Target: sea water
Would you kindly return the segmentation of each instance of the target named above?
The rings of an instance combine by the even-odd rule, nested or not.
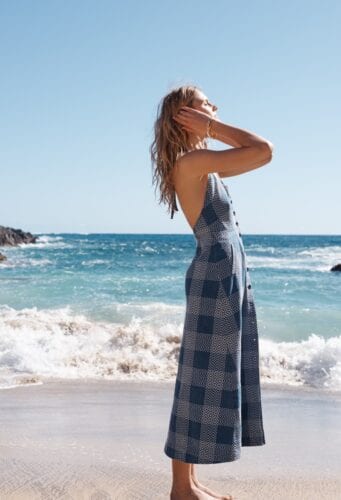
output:
[[[0,248],[8,259],[0,263],[0,388],[9,388],[24,384],[41,383],[45,378],[84,379],[131,379],[164,381],[175,379],[185,311],[185,273],[195,253],[196,243],[193,234],[53,234],[39,234],[38,243]],[[316,388],[328,391],[341,391],[341,272],[330,272],[332,266],[341,262],[341,236],[311,235],[244,235],[242,237],[247,259],[258,319],[261,383]]]

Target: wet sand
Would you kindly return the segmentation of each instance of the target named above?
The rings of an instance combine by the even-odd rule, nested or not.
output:
[[[171,483],[171,461],[163,452],[173,395],[174,383],[46,380],[43,385],[24,386],[0,391],[0,500],[61,499],[121,500],[168,499]],[[341,461],[341,397],[315,390],[279,389],[262,386],[263,415],[266,444],[258,447],[242,447],[240,460],[222,464],[196,465],[197,474],[202,482],[221,493],[231,493],[235,499],[317,499],[341,499],[340,465]]]

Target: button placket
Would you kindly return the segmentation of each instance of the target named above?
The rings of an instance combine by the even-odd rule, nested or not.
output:
[[[238,232],[241,241],[242,241],[242,237],[241,239],[242,233],[240,232],[239,223],[236,219],[236,212],[237,211],[233,210],[233,214],[235,217],[235,223],[237,227],[238,225],[239,230],[239,234]],[[249,268],[247,265],[246,269],[247,275],[249,272]],[[251,284],[249,283],[247,287],[249,289],[251,289]],[[230,196],[230,201],[232,206],[233,201],[232,200]]]
[[[223,184],[224,186],[229,196],[231,195],[229,193],[227,189],[227,188],[223,182]],[[239,229],[239,222],[237,221],[235,221],[236,227],[237,225]],[[241,239],[242,233],[240,232],[238,233],[241,240],[242,242],[242,237]],[[236,214],[235,210],[233,210],[233,214],[235,217],[236,220]],[[233,204],[233,201],[230,196],[230,201],[231,205]]]
[[[240,227],[239,226],[239,222],[236,220],[235,221],[236,226]],[[235,220],[236,218],[236,214],[235,210],[233,210],[233,215],[235,216]],[[230,200],[231,204],[233,203],[231,197]],[[241,236],[241,234],[239,231],[239,236]]]

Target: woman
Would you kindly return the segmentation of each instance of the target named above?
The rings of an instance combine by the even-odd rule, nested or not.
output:
[[[240,458],[241,446],[259,446],[265,444],[263,424],[260,385],[257,319],[246,256],[233,203],[228,188],[220,178],[239,175],[269,163],[272,157],[273,146],[271,142],[253,133],[224,123],[217,118],[217,106],[211,103],[199,87],[187,85],[171,90],[159,104],[157,119],[154,126],[155,137],[150,149],[154,172],[153,178],[160,186],[160,201],[167,203],[172,216],[177,209],[176,196],[196,239],[196,251],[185,275],[186,311],[171,413],[164,453],[172,459],[173,482],[170,496],[171,500],[194,499],[232,499],[231,495],[223,496],[208,489],[197,480],[193,465],[234,461]],[[208,149],[207,140],[209,136],[234,147],[218,151]]]

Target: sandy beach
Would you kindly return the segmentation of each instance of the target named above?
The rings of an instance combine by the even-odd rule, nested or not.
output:
[[[171,460],[162,452],[173,394],[173,383],[47,380],[42,384],[8,389],[0,391],[0,499],[89,499],[93,500],[116,499],[168,499],[171,483]],[[231,493],[235,499],[341,499],[341,479],[339,473],[341,454],[341,397],[313,390],[297,390],[262,387],[266,444],[259,447],[242,447],[241,459],[234,462],[208,465],[196,465],[199,478],[202,482],[221,493]]]

